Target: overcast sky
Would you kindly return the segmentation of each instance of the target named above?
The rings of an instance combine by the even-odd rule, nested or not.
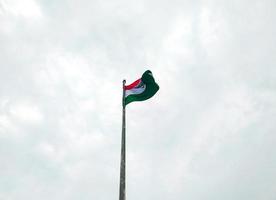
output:
[[[168,1],[146,0],[118,0],[114,1],[94,0],[0,0],[0,200],[118,200],[121,128],[121,86],[124,78],[130,83],[140,77],[145,70],[150,69],[161,88],[149,101],[132,103],[127,106],[127,200],[276,200],[276,194],[276,65],[276,0],[172,0]]]

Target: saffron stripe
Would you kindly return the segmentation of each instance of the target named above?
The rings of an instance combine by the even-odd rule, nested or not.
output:
[[[125,90],[130,90],[134,88],[139,85],[139,84],[141,81],[141,79],[139,79],[137,80],[131,84],[126,86],[125,85]]]

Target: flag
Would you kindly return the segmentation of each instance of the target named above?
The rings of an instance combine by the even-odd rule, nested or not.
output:
[[[149,70],[148,70],[143,73],[142,77],[131,84],[124,87],[125,93],[124,104],[122,105],[126,105],[132,102],[137,101],[143,101],[148,99],[155,95],[155,93],[159,90],[159,86],[158,85],[155,81],[151,71]]]

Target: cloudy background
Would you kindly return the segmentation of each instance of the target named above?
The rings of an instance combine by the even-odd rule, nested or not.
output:
[[[276,124],[276,26],[276,2],[272,0],[217,0],[193,1],[119,0],[115,1],[85,0],[64,0],[60,1],[38,0],[0,0],[0,200],[118,200],[121,123],[121,89],[122,79],[127,78],[127,84],[139,77],[147,69],[152,70],[161,90],[149,101],[130,104],[127,108],[127,200],[222,200],[276,200]]]

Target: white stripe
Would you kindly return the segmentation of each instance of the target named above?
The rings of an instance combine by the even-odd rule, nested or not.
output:
[[[126,90],[125,93],[125,97],[126,97],[133,94],[137,95],[143,93],[145,91],[146,87],[146,85],[143,85],[142,87],[130,89],[131,90]]]

